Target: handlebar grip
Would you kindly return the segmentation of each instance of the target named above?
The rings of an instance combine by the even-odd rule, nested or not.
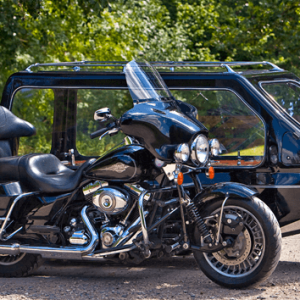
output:
[[[93,139],[99,136],[100,136],[105,133],[105,132],[109,130],[109,128],[103,128],[101,129],[100,129],[90,134],[90,138]]]

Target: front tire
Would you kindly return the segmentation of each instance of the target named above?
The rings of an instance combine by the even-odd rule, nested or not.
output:
[[[243,288],[257,285],[267,279],[275,269],[279,261],[281,250],[281,231],[277,219],[266,204],[256,197],[252,197],[252,200],[234,199],[228,199],[224,208],[223,215],[232,213],[241,215],[243,217],[244,229],[237,238],[233,246],[214,253],[205,253],[198,251],[194,251],[194,256],[199,266],[206,276],[219,285],[229,288]],[[219,200],[203,208],[200,212],[202,217],[219,214],[223,200]],[[201,243],[199,232],[195,228],[195,241],[199,246]],[[210,227],[212,223],[210,218],[207,224],[208,229],[214,229]],[[215,224],[218,223],[216,218]]]
[[[30,275],[30,274],[42,264],[42,259],[39,255],[35,255],[31,254],[22,253],[18,255],[0,255],[0,277],[21,277]]]

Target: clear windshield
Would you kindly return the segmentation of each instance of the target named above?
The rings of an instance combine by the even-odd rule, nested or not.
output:
[[[173,99],[173,97],[157,70],[151,66],[148,62],[137,62],[133,59],[131,62],[127,63],[124,69],[127,84],[132,98],[135,104],[144,101],[150,100],[163,101]]]

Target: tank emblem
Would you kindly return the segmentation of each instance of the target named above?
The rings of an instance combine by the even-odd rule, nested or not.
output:
[[[109,171],[113,171],[119,173],[121,173],[125,171],[129,166],[119,162],[119,163],[113,165],[102,169],[102,170]]]

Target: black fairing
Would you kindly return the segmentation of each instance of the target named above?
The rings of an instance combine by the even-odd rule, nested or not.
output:
[[[91,177],[111,182],[135,182],[144,180],[147,176],[148,179],[151,172],[153,157],[143,146],[139,145],[128,145],[115,150],[100,158],[96,161],[84,172],[87,177]]]
[[[167,161],[172,160],[175,147],[179,144],[184,143],[189,143],[196,134],[201,133],[207,134],[207,130],[202,123],[192,116],[190,107],[181,102],[181,107],[174,101],[162,102],[164,101],[148,101],[148,102],[135,105],[132,109],[123,114],[120,121],[121,125],[121,129],[126,135],[133,136],[139,140],[154,156],[162,160]]]

